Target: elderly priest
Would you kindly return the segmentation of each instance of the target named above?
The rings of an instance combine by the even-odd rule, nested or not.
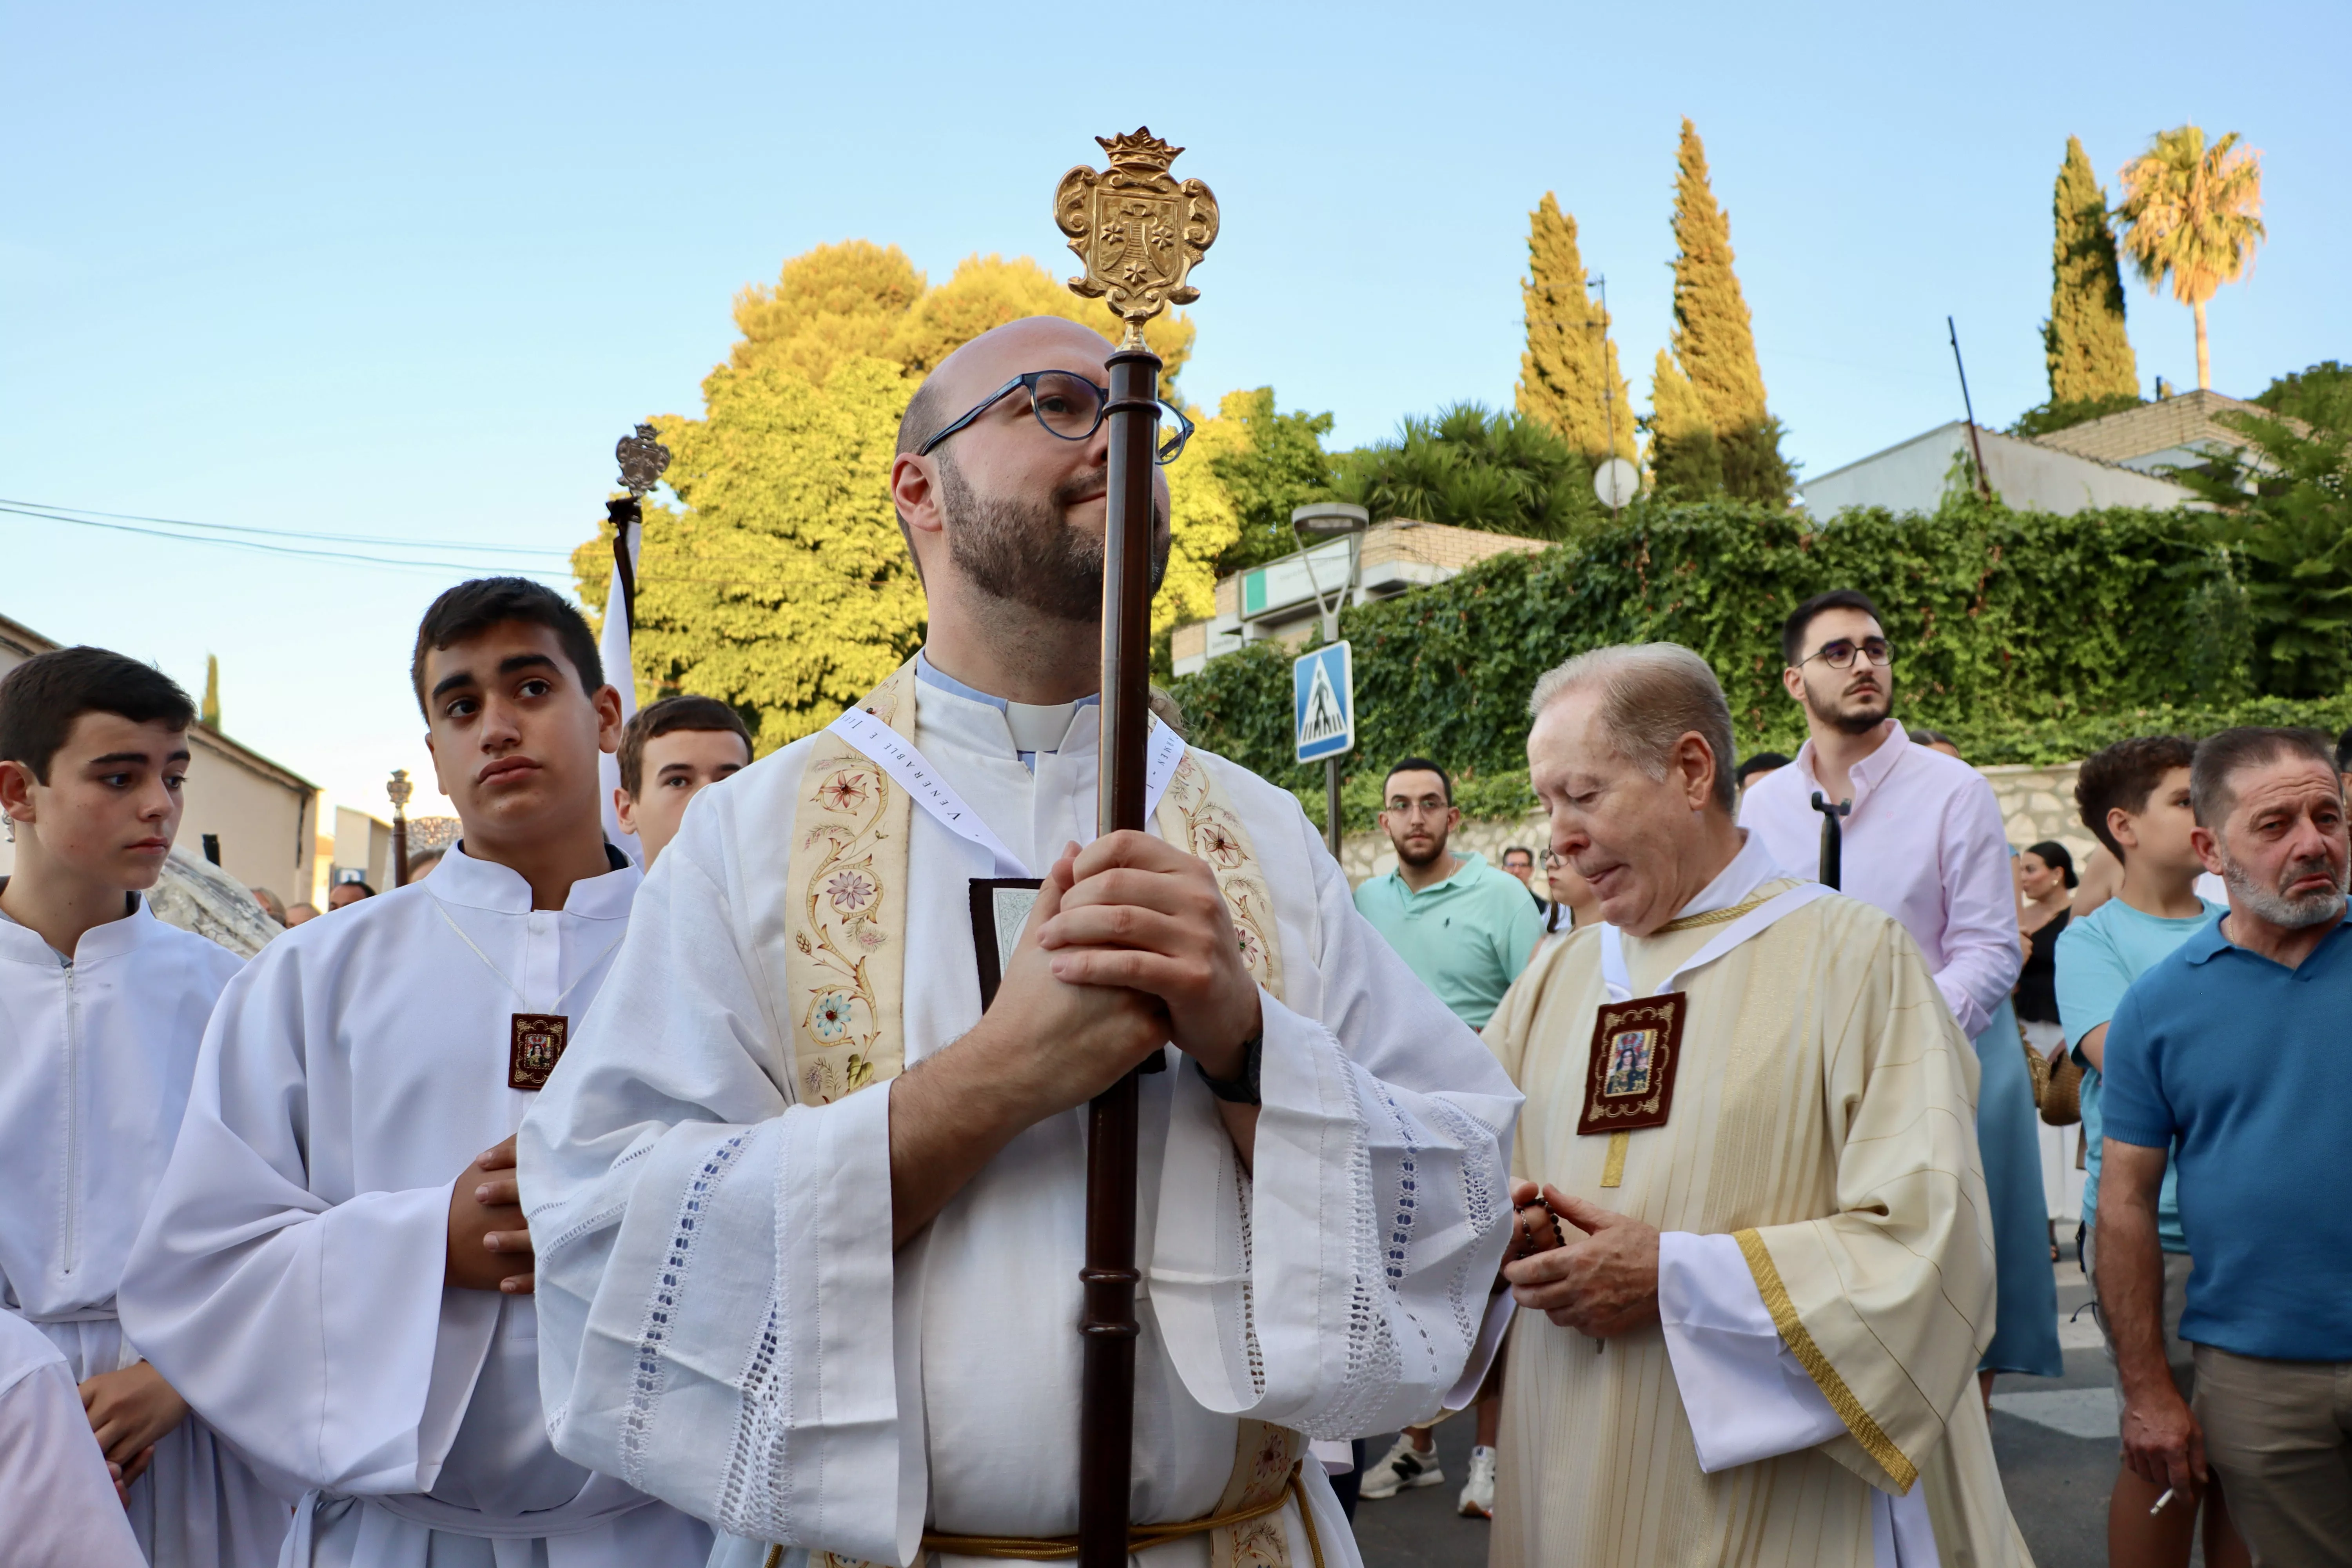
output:
[[[1531,778],[1550,816],[1551,847],[1591,883],[1603,920],[1541,954],[1488,1025],[1487,1040],[1528,1097],[1515,1158],[1520,1256],[1506,1267],[1522,1310],[1507,1363],[1493,1558],[1496,1568],[1665,1564],[2010,1565],[2030,1561],[2003,1499],[1973,1373],[1993,1326],[1994,1280],[1972,1114],[1978,1067],[1909,935],[1883,912],[1785,871],[1735,821],[1733,729],[1724,695],[1706,662],[1678,646],[1596,649],[1544,676],[1532,695]]]

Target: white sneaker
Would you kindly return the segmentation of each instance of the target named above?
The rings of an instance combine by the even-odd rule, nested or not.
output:
[[[1461,1515],[1492,1520],[1494,1510],[1496,1464],[1496,1449],[1482,1446],[1472,1447],[1467,1479],[1459,1497],[1458,1510]]]
[[[1410,1435],[1401,1434],[1387,1455],[1363,1473],[1359,1490],[1360,1499],[1376,1500],[1393,1497],[1401,1490],[1442,1484],[1444,1479],[1433,1446],[1426,1451],[1414,1449]]]

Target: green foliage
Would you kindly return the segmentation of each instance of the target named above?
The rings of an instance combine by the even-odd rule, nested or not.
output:
[[[1734,271],[1727,217],[1713,196],[1703,145],[1689,119],[1682,123],[1673,225],[1675,239],[1673,353],[1705,411],[1720,449],[1725,488],[1734,498],[1785,506],[1793,486],[1793,473],[1779,448],[1780,425],[1769,415],[1748,310]]]
[[[1634,420],[1605,311],[1587,288],[1573,216],[1561,213],[1555,195],[1548,191],[1529,219],[1530,277],[1522,284],[1527,343],[1515,398],[1518,414],[1547,425],[1595,466],[1612,455],[1635,459]]]
[[[2256,694],[2249,679],[2251,641],[2240,588],[2195,513],[2116,510],[2061,518],[1960,501],[1930,517],[1854,510],[1822,526],[1782,508],[1719,501],[1698,505],[1640,504],[1574,545],[1486,562],[1444,584],[1343,613],[1341,633],[1353,642],[1361,726],[1354,778],[1416,752],[1446,763],[1486,804],[1526,800],[1524,700],[1539,674],[1580,650],[1613,643],[1671,639],[1699,651],[1725,681],[1742,751],[1794,751],[1804,736],[1801,711],[1780,686],[1779,624],[1798,602],[1833,586],[1860,585],[1880,601],[1897,652],[1897,710],[1909,721],[1950,731],[1975,762],[2062,760],[2090,735],[2135,733],[2239,708]],[[1196,740],[1319,802],[1320,774],[1291,762],[1289,648],[1259,642],[1175,684]]]
[[[1689,381],[1663,348],[1657,352],[1652,384],[1652,413],[1642,421],[1650,439],[1651,485],[1656,496],[1663,500],[1694,502],[1718,497],[1724,490],[1723,457],[1709,419]]]
[[[2134,392],[2074,402],[2052,401],[2027,410],[2008,430],[2009,434],[2031,439],[2142,405],[2143,400]]]
[[[204,692],[200,706],[199,718],[201,722],[216,731],[221,727],[221,708],[219,688],[219,667],[216,656],[208,653],[206,657],[206,674]]]
[[[2174,475],[2216,506],[2208,524],[2214,538],[2232,554],[2244,583],[2252,644],[2252,674],[2261,690],[2306,701],[2342,693],[2352,678],[2352,388],[2333,363],[2305,373],[2275,401],[2295,405],[2299,415],[2223,413],[2218,420],[2245,435],[2251,448],[2197,470]]]
[[[2327,430],[2352,431],[2352,369],[2330,359],[2277,378],[2252,401],[2276,413]]]
[[[662,416],[654,420],[675,456],[666,479],[686,510],[646,504],[634,642],[642,701],[678,690],[715,696],[744,712],[761,755],[820,726],[887,675],[921,640],[925,605],[887,491],[899,418],[920,377],[972,336],[1024,316],[1058,315],[1114,334],[1119,326],[1103,304],[1078,299],[1033,259],[971,257],[935,289],[898,248],[858,240],[819,247],[784,262],[776,285],[745,289],[733,304],[741,338],[704,382],[701,416]],[[1211,613],[1215,563],[1240,532],[1234,507],[1202,452],[1245,440],[1240,431],[1204,428],[1201,444],[1168,469],[1174,539],[1167,576],[1152,608],[1156,630]],[[609,528],[573,553],[581,599],[600,616],[608,585]],[[1180,313],[1155,320],[1146,335],[1173,375],[1189,353],[1194,329]]]
[[[817,728],[886,677],[919,642],[925,608],[887,492],[898,420],[912,387],[898,365],[858,355],[838,361],[824,383],[814,383],[785,359],[718,367],[704,383],[704,417],[661,416],[656,422],[675,457],[666,477],[686,510],[646,505],[634,642],[642,701],[674,690],[712,695],[752,715],[756,751],[762,755]],[[583,598],[601,612],[611,546],[602,540],[584,545],[573,559]]]
[[[1462,403],[1443,409],[1434,418],[1407,417],[1395,439],[1339,456],[1331,491],[1338,499],[1366,507],[1375,521],[1402,517],[1524,537],[1565,540],[1595,524],[1605,515],[1593,492],[1591,465],[1549,426],[1527,416],[1491,413],[1476,404]]]
[[[1222,401],[1217,422],[1236,425],[1240,440],[1216,444],[1208,464],[1232,501],[1239,524],[1239,537],[1217,560],[1213,574],[1219,578],[1294,552],[1298,546],[1289,522],[1293,508],[1329,496],[1335,461],[1322,446],[1334,423],[1331,414],[1278,413],[1272,387],[1228,393]]]
[[[2116,243],[2107,221],[2106,195],[2097,181],[2078,138],[2071,137],[2053,194],[2053,275],[2051,316],[2042,326],[2052,411],[2105,402],[2126,407],[2139,401],[2136,361],[2126,330],[2125,299]],[[2064,426],[2052,424],[2032,435]]]

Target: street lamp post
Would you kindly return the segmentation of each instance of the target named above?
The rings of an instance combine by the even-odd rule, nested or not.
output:
[[[1315,502],[1293,509],[1291,520],[1320,615],[1324,643],[1339,641],[1339,610],[1356,600],[1360,585],[1362,538],[1370,521],[1367,509],[1344,502]],[[1316,568],[1313,552],[1315,543],[1337,538],[1347,540],[1347,564],[1343,581],[1327,602]],[[1339,755],[1325,758],[1327,795],[1327,844],[1335,860],[1340,857],[1342,841]]]
[[[412,787],[405,769],[394,769],[386,788],[394,807],[394,818],[392,826],[393,882],[394,887],[404,886],[409,879],[409,858],[404,805],[412,796]]]

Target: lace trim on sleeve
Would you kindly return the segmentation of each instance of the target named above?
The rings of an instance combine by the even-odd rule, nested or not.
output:
[[[638,1341],[630,1398],[621,1434],[621,1451],[626,1481],[642,1489],[645,1482],[645,1459],[656,1407],[667,1385],[667,1345],[693,1258],[701,1218],[709,1194],[733,1165],[749,1136],[748,1131],[728,1139],[707,1156],[683,1196],[664,1262],[648,1301]]]

